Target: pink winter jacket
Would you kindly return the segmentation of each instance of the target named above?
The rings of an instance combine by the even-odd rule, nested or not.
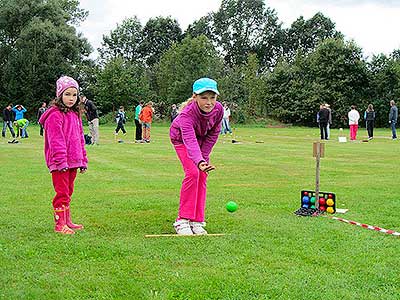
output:
[[[61,112],[58,108],[53,106],[44,113],[40,118],[39,123],[42,124],[45,130],[45,139],[44,150],[47,167],[49,168],[50,172],[57,170],[59,171],[66,168],[87,168],[87,157],[85,147],[83,128],[81,119],[76,112],[70,111],[66,113]]]
[[[213,110],[208,113],[202,113],[196,101],[193,101],[187,105],[173,121],[170,128],[170,139],[173,145],[185,144],[189,157],[197,167],[201,161],[209,162],[209,158],[211,151],[218,139],[221,128],[221,123],[223,116],[223,107],[220,102],[217,101]]]

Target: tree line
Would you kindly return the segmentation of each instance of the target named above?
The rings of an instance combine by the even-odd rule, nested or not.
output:
[[[362,49],[336,29],[333,21],[319,12],[307,20],[301,16],[287,28],[283,28],[274,9],[266,6],[264,0],[223,0],[218,10],[196,20],[184,31],[173,17],[153,17],[143,26],[135,15],[127,18],[110,32],[104,34],[98,58],[94,60],[88,57],[94,50],[85,37],[76,30],[76,26],[85,20],[89,12],[79,8],[79,0],[1,0],[0,5],[0,104],[4,107],[10,102],[23,104],[32,116],[41,102],[54,98],[55,80],[64,73],[77,78],[82,88],[82,92],[95,101],[103,115],[112,112],[118,106],[132,107],[140,100],[156,102],[159,118],[166,118],[170,104],[184,102],[191,94],[191,84],[197,78],[207,76],[218,80],[222,99],[230,103],[236,122],[258,121],[269,118],[297,125],[315,125],[315,116],[321,103],[329,103],[332,109],[334,126],[344,126],[350,105],[356,104],[361,112],[372,102],[377,112],[377,125],[382,126],[387,123],[388,104],[390,100],[398,100],[400,93],[400,50],[394,50],[390,55],[378,54],[365,59]]]

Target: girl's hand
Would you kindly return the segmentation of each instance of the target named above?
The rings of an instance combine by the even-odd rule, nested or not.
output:
[[[209,173],[207,172],[214,170],[215,170],[215,166],[211,165],[206,162],[202,162],[200,163],[199,163],[198,167],[201,171]]]
[[[87,170],[87,168],[80,168],[80,173],[82,174],[86,172]]]

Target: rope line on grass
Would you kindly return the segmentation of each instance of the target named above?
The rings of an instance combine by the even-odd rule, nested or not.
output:
[[[379,227],[361,223],[354,221],[336,217],[332,216],[326,216],[331,219],[336,220],[353,225],[362,227],[363,228],[380,232],[396,236],[400,236],[400,232],[397,232],[393,230],[390,230]]]

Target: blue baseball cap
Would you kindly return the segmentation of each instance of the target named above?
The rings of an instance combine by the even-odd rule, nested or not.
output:
[[[211,91],[219,95],[219,92],[217,87],[217,83],[215,80],[208,78],[201,78],[197,80],[196,80],[193,85],[193,93],[198,94],[200,94],[207,91]]]

